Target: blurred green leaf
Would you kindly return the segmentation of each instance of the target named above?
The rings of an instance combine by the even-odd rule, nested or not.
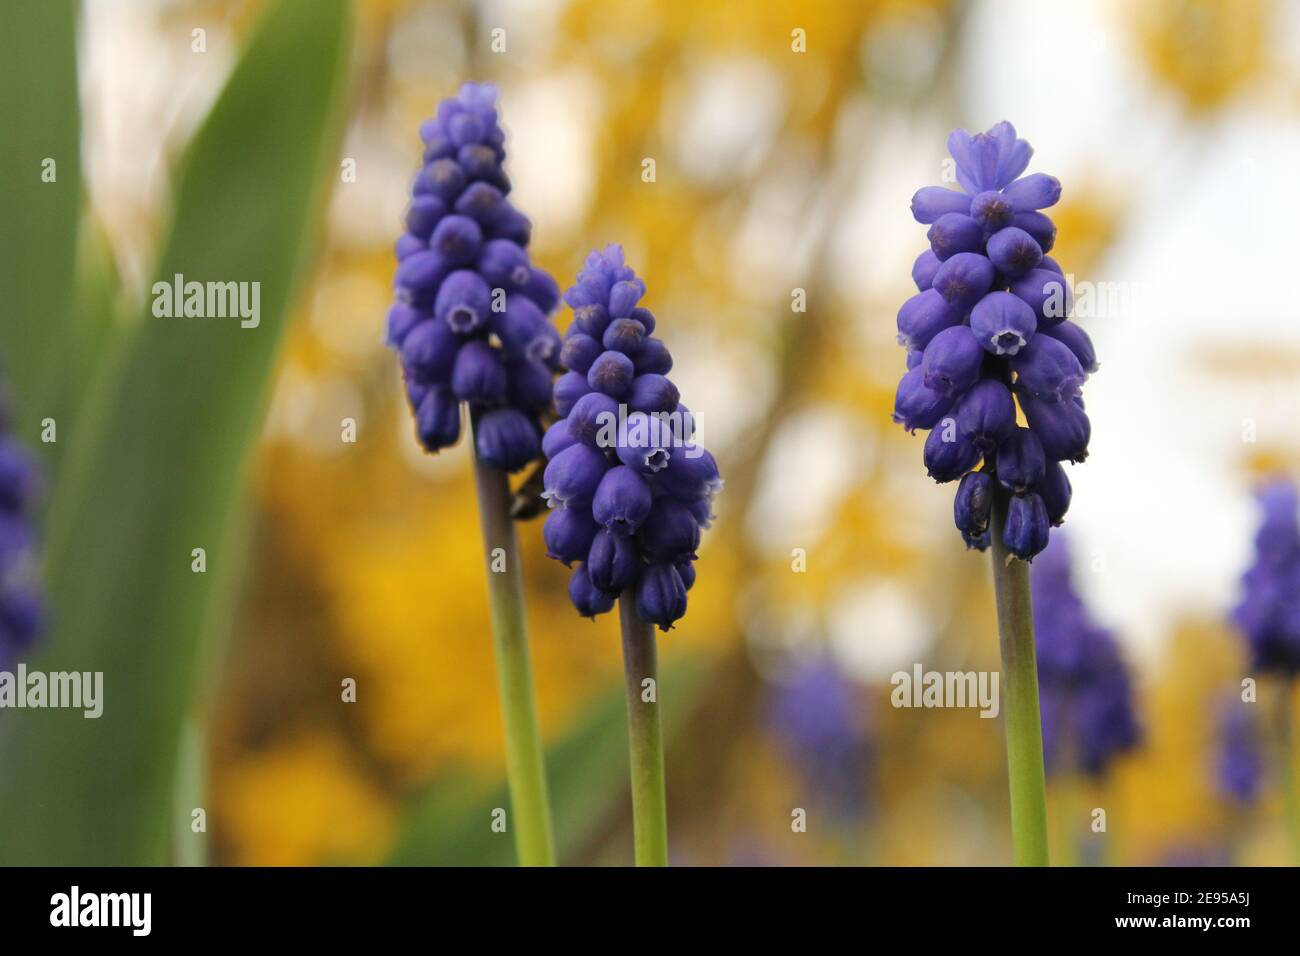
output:
[[[9,711],[3,720],[4,752],[0,754],[0,858],[9,863],[80,864],[162,863],[174,821],[170,797],[182,729],[201,679],[201,643],[220,598],[220,583],[241,560],[229,533],[289,311],[310,265],[325,204],[327,173],[336,167],[351,43],[351,10],[347,0],[282,0],[269,5],[252,33],[225,89],[184,155],[178,172],[172,229],[156,273],[165,280],[182,273],[188,281],[260,282],[260,326],[242,329],[238,318],[156,318],[149,311],[114,341],[106,367],[90,394],[52,504],[46,568],[55,627],[33,669],[104,671],[104,716],[90,721],[76,711]],[[191,551],[206,549],[207,573],[191,572]]]
[[[559,863],[568,864],[616,814],[623,804],[630,810],[629,772],[625,694],[621,683],[598,697],[572,732],[547,749],[546,761]],[[409,811],[406,824],[386,862],[390,865],[512,866],[515,862],[514,847],[508,835],[491,831],[493,809],[510,807],[508,792],[503,782],[486,792],[458,773],[439,779]],[[659,685],[667,690],[663,706],[663,731],[667,746],[686,725],[713,661],[685,658],[666,667]],[[632,848],[629,830],[626,861],[631,864]]]
[[[6,4],[0,34],[0,122],[0,205],[5,221],[0,233],[0,301],[4,312],[0,325],[0,367],[14,392],[19,432],[30,444],[37,440],[41,418],[58,417],[65,409],[60,400],[73,319],[73,276],[81,193],[79,119],[76,61],[76,24],[79,4],[72,0],[46,0],[40,3]]]

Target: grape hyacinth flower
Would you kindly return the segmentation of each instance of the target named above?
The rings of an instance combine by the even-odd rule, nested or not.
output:
[[[548,318],[559,302],[558,284],[528,259],[531,222],[507,200],[511,184],[503,168],[505,135],[498,121],[496,87],[470,83],[438,106],[435,116],[420,126],[424,163],[413,184],[403,233],[396,243],[395,301],[387,316],[387,342],[398,354],[418,439],[428,453],[456,445],[462,430],[462,403],[469,407],[476,483],[485,549],[505,735],[514,832],[519,861],[525,865],[553,865],[554,848],[524,622],[522,581],[507,475],[541,459],[542,416],[550,412],[553,376],[559,369],[560,335]]]
[[[1017,864],[1047,864],[1045,790],[1027,563],[1047,546],[1052,527],[1060,525],[1070,504],[1071,486],[1062,463],[1085,460],[1091,427],[1080,396],[1083,382],[1098,366],[1088,335],[1069,319],[1072,297],[1062,269],[1050,256],[1057,229],[1043,210],[1059,201],[1060,181],[1043,173],[1024,174],[1033,151],[1008,122],[1000,122],[983,134],[957,129],[947,139],[959,189],[931,186],[920,189],[911,200],[914,219],[928,227],[929,247],[915,259],[911,275],[918,291],[897,312],[898,341],[907,351],[906,368],[896,393],[893,419],[908,431],[929,430],[922,456],[929,475],[940,483],[955,482],[954,522],[968,548],[992,549],[1003,662],[1014,849]]]
[[[665,865],[667,853],[662,754],[656,693],[657,654],[653,626],[667,632],[686,612],[702,530],[712,522],[712,501],[723,485],[714,457],[695,441],[695,418],[668,377],[674,361],[662,340],[655,337],[656,319],[649,309],[639,305],[646,286],[625,263],[622,247],[613,245],[590,254],[574,285],[563,294],[575,317],[564,336],[559,358],[564,372],[554,385],[554,400],[560,419],[548,429],[541,444],[548,461],[542,480],[549,511],[543,531],[548,553],[573,569],[568,593],[579,614],[593,619],[619,603],[628,698],[637,865]]]
[[[1236,694],[1225,697],[1217,722],[1217,756],[1215,777],[1218,791],[1223,798],[1240,807],[1245,807],[1255,802],[1260,792],[1264,767],[1260,730],[1251,704],[1244,703]]]
[[[43,600],[36,578],[36,544],[31,511],[38,495],[39,477],[33,461],[12,435],[8,401],[0,383],[0,670],[9,670],[30,647],[40,632],[44,615]]]
[[[1297,488],[1292,480],[1279,478],[1263,483],[1255,496],[1263,516],[1255,538],[1254,561],[1242,577],[1242,597],[1232,613],[1233,621],[1246,638],[1253,667],[1276,678],[1273,738],[1278,757],[1279,774],[1296,857],[1300,860],[1300,793],[1297,788],[1294,732],[1296,683],[1300,668],[1300,518]]]
[[[785,752],[811,794],[812,802],[825,808],[834,820],[847,824],[861,817],[867,805],[867,777],[872,759],[871,739],[864,722],[854,685],[830,659],[803,663],[786,679],[776,684],[769,720]]]
[[[1134,708],[1131,679],[1111,633],[1096,624],[1074,586],[1067,540],[1057,535],[1032,568],[1031,585],[1041,698],[1045,762],[1048,773],[1066,776],[1077,772],[1096,779],[1104,775],[1116,757],[1139,744],[1140,731]]]

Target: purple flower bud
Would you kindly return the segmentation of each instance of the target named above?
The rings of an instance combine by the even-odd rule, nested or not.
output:
[[[504,195],[500,190],[486,182],[476,182],[469,185],[455,201],[453,208],[456,213],[473,218],[485,230],[489,229],[500,217],[505,206]]]
[[[1043,254],[1041,247],[1029,233],[1014,226],[1008,226],[993,234],[987,241],[988,257],[1001,273],[1008,277],[1018,277],[1037,267],[1041,261]]]
[[[1061,193],[1061,184],[1055,177],[1042,173],[1034,173],[1012,182],[1003,189],[1003,195],[1017,212],[1026,212],[1050,207],[1058,201]]]
[[[1040,269],[1048,270],[1054,272],[1061,278],[1065,278],[1063,270],[1057,261],[1050,256],[1044,255],[1040,265]]]
[[[912,278],[919,291],[924,292],[932,287],[934,277],[941,264],[939,260],[931,249],[926,249],[915,260],[912,269]]]
[[[530,281],[532,273],[526,252],[513,242],[503,239],[493,239],[484,243],[478,254],[477,270],[491,287],[512,290],[518,289]]]
[[[508,381],[507,400],[510,404],[523,409],[542,409],[548,407],[552,402],[553,379],[551,371],[546,365],[526,359],[508,358],[504,362]]]
[[[1046,457],[1040,440],[1031,429],[1018,427],[997,447],[996,460],[996,475],[1001,484],[1009,490],[1017,494],[1023,494],[1044,480],[1046,465]]]
[[[661,339],[646,337],[642,343],[633,359],[635,375],[652,374],[667,374],[673,368],[673,360],[668,349]]]
[[[1068,476],[1059,461],[1047,461],[1044,477],[1033,489],[1043,500],[1050,522],[1054,526],[1059,526],[1063,521],[1069,507],[1072,491]]]
[[[600,529],[594,537],[586,564],[587,571],[591,578],[591,583],[599,590],[610,595],[616,595],[635,583],[641,567],[640,559],[634,539],[607,529]]]
[[[429,314],[406,303],[398,301],[390,307],[387,320],[386,343],[395,348],[400,348],[407,335],[418,324],[432,318]]]
[[[457,152],[457,161],[469,179],[486,182],[498,187],[503,193],[510,191],[510,181],[499,163],[495,151],[488,147],[476,144],[465,144]]]
[[[611,317],[615,319],[628,317],[644,293],[644,285],[636,279],[617,282],[612,286],[609,297],[608,306]]]
[[[652,499],[650,486],[642,475],[627,466],[621,465],[609,469],[602,478],[594,496],[592,508],[593,516],[599,525],[621,534],[632,534],[640,528],[651,511]]]
[[[601,447],[600,441],[605,439],[610,433],[610,429],[617,427],[619,405],[614,399],[600,392],[588,392],[577,399],[567,417],[569,432],[575,440],[596,447]]]
[[[638,616],[644,621],[656,625],[665,632],[671,629],[672,625],[685,614],[687,603],[686,589],[676,568],[670,563],[652,564],[644,570],[636,588],[635,607]]]
[[[401,347],[402,363],[412,378],[422,384],[446,384],[456,360],[460,343],[445,322],[430,319],[420,322],[406,335]]]
[[[1054,245],[1057,230],[1055,225],[1050,218],[1040,211],[1017,212],[1012,219],[1010,224],[1028,233],[1037,243],[1043,253],[1049,252]]]
[[[1075,400],[1048,402],[1037,399],[1026,389],[1017,389],[1017,395],[1029,426],[1040,440],[1048,460],[1081,462],[1087,458],[1087,447],[1090,437],[1090,423],[1084,411]]]
[[[399,263],[418,252],[428,251],[428,246],[426,241],[407,233],[403,233],[396,242],[394,248],[395,256]]]
[[[405,224],[409,234],[424,240],[428,239],[441,219],[447,215],[448,208],[445,202],[433,195],[420,195],[413,198],[405,217]]]
[[[645,328],[638,320],[627,318],[616,318],[611,321],[602,338],[603,347],[608,350],[618,351],[630,356],[634,355],[640,347],[645,337]]]
[[[629,387],[634,376],[634,366],[632,360],[621,352],[609,350],[600,355],[593,363],[587,374],[587,380],[591,388],[616,397],[624,395]]]
[[[666,468],[658,475],[659,485],[666,493],[680,500],[691,501],[713,497],[722,490],[723,483],[716,461],[711,453],[701,448],[696,448],[701,454],[693,454],[693,449],[686,449],[681,453],[672,455]]]
[[[579,398],[591,391],[585,374],[577,372],[567,372],[557,379],[554,388],[554,401],[557,413],[562,416],[567,417]]]
[[[600,450],[585,444],[575,444],[563,450],[548,463],[543,475],[543,497],[551,508],[584,511],[595,526],[588,506],[601,480],[609,466],[609,462]]]
[[[543,527],[543,538],[549,557],[555,558],[568,566],[587,557],[598,528],[588,509],[577,507],[554,509],[548,514]]]
[[[1050,529],[1049,519],[1042,499],[1035,493],[1011,497],[1003,535],[1003,543],[1012,554],[1023,560],[1030,560],[1047,546]]]
[[[515,294],[506,296],[505,310],[491,314],[490,320],[506,354],[546,363],[559,353],[561,346],[558,334],[535,304],[523,295]]]
[[[460,402],[449,387],[435,386],[425,392],[416,410],[417,433],[423,447],[432,452],[455,444],[459,439],[461,424]]]
[[[1010,361],[1017,376],[1017,382],[1043,401],[1056,402],[1068,399],[1078,394],[1086,376],[1079,361],[1069,347],[1059,340],[1046,335],[1040,335],[1032,338]]]
[[[943,261],[960,252],[979,252],[983,244],[983,231],[981,226],[969,216],[958,213],[948,213],[937,219],[927,232],[927,237],[937,258]]]
[[[591,579],[587,565],[579,564],[572,571],[568,588],[568,592],[571,602],[580,615],[594,620],[598,615],[608,612],[613,608],[616,598],[613,594],[604,593],[595,586]]]
[[[987,190],[976,195],[971,204],[970,214],[983,228],[988,233],[993,233],[1012,224],[1015,214],[1010,204],[1000,192],[993,190]]]
[[[911,205],[912,213],[916,221],[923,224],[932,224],[944,215],[949,213],[968,214],[971,210],[971,197],[963,193],[942,187],[930,186],[919,189],[914,195]]]
[[[544,457],[549,460],[555,458],[559,453],[577,442],[570,431],[567,419],[560,419],[548,427],[542,439],[541,448]]]
[[[983,360],[984,351],[970,328],[966,326],[953,326],[938,333],[925,348],[921,368],[925,385],[940,395],[956,399],[978,380]]]
[[[966,474],[960,481],[954,500],[954,521],[958,530],[973,539],[977,539],[987,533],[989,526],[993,496],[993,488],[991,476],[985,471],[973,471]]]
[[[503,403],[506,396],[507,382],[505,369],[495,350],[482,340],[473,340],[462,345],[456,355],[451,375],[452,391],[463,401],[491,406]]]
[[[897,316],[898,342],[910,350],[923,350],[938,333],[961,322],[961,312],[946,302],[939,292],[932,288],[910,297],[900,309]]]
[[[994,279],[994,265],[987,257],[973,252],[956,253],[943,262],[933,277],[932,286],[949,304],[963,311],[969,308],[990,290]]]
[[[1073,291],[1062,275],[1050,269],[1038,268],[1012,282],[1011,292],[1024,301],[1033,309],[1041,327],[1046,328],[1067,319],[1073,307]]]
[[[906,370],[910,371],[919,367],[923,359],[923,351],[918,349],[911,349],[906,352],[905,364]]]
[[[493,223],[488,227],[487,234],[489,238],[507,239],[521,246],[527,246],[531,238],[531,221],[508,201],[503,201],[500,209]]]
[[[929,476],[939,483],[953,481],[963,476],[978,464],[981,456],[979,448],[970,440],[961,435],[953,418],[943,418],[930,433],[925,443],[923,457]]]
[[[637,376],[633,379],[626,401],[631,410],[646,412],[671,412],[676,408],[679,400],[679,390],[669,379],[662,375],[651,373]]]
[[[485,327],[489,319],[491,292],[486,282],[477,273],[467,270],[459,270],[448,275],[439,288],[434,306],[434,316],[443,321],[456,333],[469,334]]]
[[[712,510],[712,499],[706,497],[690,502],[688,506],[692,514],[701,528],[706,529],[710,528],[714,517]]]
[[[509,472],[517,471],[536,458],[540,451],[540,445],[537,427],[523,412],[512,408],[498,408],[486,412],[479,420],[475,435],[477,452],[481,460],[491,466]]]
[[[641,323],[646,335],[650,335],[654,330],[656,326],[656,321],[652,312],[648,309],[644,307],[639,306],[632,309],[628,317]]]
[[[981,346],[991,354],[1015,356],[1023,349],[1035,334],[1037,323],[1033,310],[1019,298],[1007,292],[998,291],[988,294],[975,305],[970,317],[970,327]]]
[[[571,330],[564,339],[560,355],[560,361],[564,368],[585,375],[595,360],[604,350],[601,342],[587,334]]]
[[[560,291],[554,278],[542,270],[534,267],[530,271],[530,277],[523,285],[520,290],[533,301],[544,314],[550,314],[558,304],[560,297]]]
[[[666,468],[672,456],[669,446],[672,440],[671,430],[659,419],[643,412],[633,412],[627,415],[625,421],[626,434],[620,437],[620,443],[616,450],[619,461],[644,475],[656,474]]]
[[[433,251],[425,251],[411,254],[400,262],[394,278],[394,287],[399,300],[421,307],[431,304],[450,268],[448,264],[443,258]]]
[[[454,215],[442,220],[433,231],[433,235],[429,239],[429,247],[449,263],[456,265],[472,263],[485,236],[475,222],[467,216]]]
[[[682,561],[674,565],[680,576],[686,591],[689,592],[696,580],[696,571],[692,561]]]
[[[575,307],[574,312],[574,325],[583,332],[598,340],[602,338],[604,333],[610,322],[610,318],[607,309],[603,304],[594,303]]]
[[[655,499],[641,529],[642,550],[650,561],[675,562],[695,558],[700,539],[700,527],[689,506],[674,498],[666,496]]]
[[[911,433],[918,429],[931,429],[952,409],[955,399],[940,394],[924,385],[924,374],[921,366],[909,370],[900,381],[896,394],[893,416],[895,422],[903,425],[906,431]]]
[[[466,177],[460,167],[452,158],[436,159],[426,166],[417,182],[418,191],[430,193],[446,203],[453,204],[466,185]]]
[[[1078,360],[1084,372],[1088,374],[1096,372],[1099,368],[1096,358],[1095,350],[1088,334],[1077,324],[1068,320],[1044,329],[1044,334],[1056,339],[1066,345]]]
[[[956,416],[959,431],[963,437],[973,442],[982,454],[988,454],[1016,430],[1016,406],[1010,391],[1005,384],[995,379],[983,379],[976,383],[961,399],[957,407]]]

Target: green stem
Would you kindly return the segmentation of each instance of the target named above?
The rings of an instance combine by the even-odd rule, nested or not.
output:
[[[555,866],[555,856],[542,746],[535,707],[525,620],[522,569],[514,526],[510,516],[510,490],[505,473],[480,461],[476,450],[472,453],[486,561],[494,644],[505,736],[507,773],[518,862],[524,866]],[[473,429],[477,431],[477,413],[471,415]]]
[[[993,569],[1003,676],[1003,690],[1014,863],[1018,866],[1048,866],[1047,824],[1044,769],[1028,564],[1010,555],[1002,540],[1008,505],[1007,494],[998,488],[994,496],[991,533]]]
[[[668,862],[665,780],[660,715],[656,640],[652,626],[641,621],[636,612],[633,592],[629,588],[620,598],[620,616],[625,672],[635,853],[636,866],[666,866]],[[647,679],[652,682],[648,687],[643,684]]]
[[[1300,864],[1300,795],[1297,791],[1294,731],[1295,714],[1293,704],[1295,684],[1291,678],[1284,678],[1280,686],[1281,695],[1277,708],[1277,734],[1278,764],[1286,818],[1284,825],[1289,835],[1296,861]]]
[[[174,816],[173,839],[173,864],[177,866],[202,867],[208,864],[207,813],[205,798],[206,786],[205,772],[206,738],[201,723],[197,718],[192,717],[186,720],[182,732],[174,786],[173,812]],[[194,829],[194,811],[203,809],[203,829],[197,833]]]

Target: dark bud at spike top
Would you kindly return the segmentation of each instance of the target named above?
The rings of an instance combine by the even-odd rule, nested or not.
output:
[[[527,219],[504,198],[510,183],[503,170],[505,136],[499,126],[494,87],[466,84],[455,98],[442,101],[435,116],[421,125],[425,166],[415,179],[405,221],[407,232],[397,241],[398,265],[393,285],[398,303],[388,314],[388,343],[400,352],[421,445],[432,453],[459,440],[461,412],[455,400],[472,402],[483,410],[475,453],[488,464],[511,471],[540,456],[541,413],[552,401],[550,381],[558,367],[559,334],[545,318],[558,302],[559,290],[553,279],[530,265],[526,248],[530,231]],[[494,310],[496,291],[509,292],[505,316]]]
[[[1058,201],[1061,193],[1061,183],[1054,177],[1041,173],[1035,173],[1009,185],[1003,191],[1003,195],[1017,212],[1025,212],[1038,210],[1052,206]]]
[[[685,613],[687,605],[686,588],[675,566],[667,563],[652,564],[644,570],[636,590],[635,605],[638,616],[643,620],[657,626],[663,631],[668,631]]]
[[[932,224],[944,215],[951,213],[958,214],[970,214],[972,204],[970,196],[960,192],[942,187],[924,187],[915,193],[911,205],[913,215],[917,222],[924,224]]]
[[[673,363],[667,348],[654,334],[657,327],[653,313],[638,304],[647,289],[624,262],[621,248],[614,246],[590,254],[576,282],[563,296],[575,314],[559,359],[566,370],[555,385],[555,405],[567,418],[563,431],[552,428],[542,442],[551,460],[544,475],[544,496],[552,507],[581,512],[584,520],[573,527],[594,528],[585,559],[588,581],[571,584],[570,596],[581,614],[597,614],[609,609],[618,594],[633,590],[635,611],[642,620],[667,630],[684,615],[702,529],[713,519],[712,502],[723,486],[714,457],[695,442],[695,418],[681,401],[677,388],[666,376]],[[557,522],[546,537],[553,556],[565,558],[574,552],[560,532],[570,533],[569,525]],[[594,428],[611,410],[624,411],[628,412],[610,428]]]
[[[1009,201],[999,192],[992,190],[986,190],[973,198],[970,214],[984,229],[988,233],[994,233],[1012,224],[1016,214]]]
[[[1036,493],[1012,496],[1009,503],[1008,514],[1002,541],[1011,553],[1023,560],[1030,560],[1045,548],[1048,542],[1050,523],[1043,501]]]

